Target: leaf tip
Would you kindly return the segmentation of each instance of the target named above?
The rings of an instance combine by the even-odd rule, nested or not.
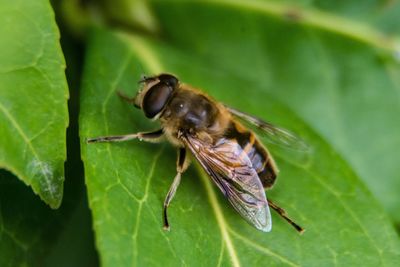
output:
[[[28,172],[31,177],[31,185],[35,192],[39,195],[42,200],[46,203],[53,209],[57,209],[61,204],[63,193],[63,187],[64,175],[58,175],[55,171],[53,167],[50,163],[34,159],[28,166]]]

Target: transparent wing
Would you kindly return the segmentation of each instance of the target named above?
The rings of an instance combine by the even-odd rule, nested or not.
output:
[[[270,232],[272,226],[270,211],[263,186],[247,155],[242,149],[238,143],[232,140],[222,139],[216,144],[212,145],[200,140],[190,135],[183,135],[182,138],[187,146],[203,168],[212,179],[227,198],[231,204],[241,215],[241,216],[258,229],[266,232]]]
[[[257,127],[261,132],[265,134],[269,141],[275,144],[279,145],[283,145],[292,149],[306,152],[310,150],[310,147],[306,144],[304,140],[288,130],[281,128],[270,123],[266,122],[261,119],[238,110],[227,106],[225,106],[230,113],[246,122],[247,122]]]

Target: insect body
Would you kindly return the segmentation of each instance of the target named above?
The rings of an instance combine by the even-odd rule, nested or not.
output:
[[[300,232],[304,230],[285,215],[285,211],[266,198],[264,188],[269,188],[274,184],[278,171],[275,163],[268,151],[257,138],[254,133],[243,126],[237,119],[241,119],[253,124],[266,133],[285,144],[294,144],[301,143],[300,139],[285,130],[275,127],[268,123],[215,101],[210,97],[200,91],[180,82],[175,76],[168,74],[159,75],[142,79],[143,87],[133,99],[120,94],[120,96],[144,111],[145,116],[151,119],[158,119],[161,123],[162,128],[152,132],[143,132],[119,136],[111,136],[88,139],[88,143],[97,142],[125,141],[137,138],[155,143],[165,137],[179,149],[177,164],[177,173],[166,197],[164,204],[164,228],[169,229],[167,210],[180,182],[182,173],[186,170],[189,164],[187,153],[189,151],[222,192],[231,204],[241,216],[258,229],[267,232],[271,230],[272,223],[269,206],[276,211]]]

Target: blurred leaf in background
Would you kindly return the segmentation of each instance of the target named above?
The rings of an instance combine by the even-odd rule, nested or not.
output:
[[[84,187],[77,187],[78,183],[70,184],[67,180],[66,185],[67,192],[61,208],[56,211],[50,209],[42,202],[25,186],[12,175],[4,171],[0,171],[0,266],[97,266],[97,256],[94,250],[92,234],[90,230],[91,217],[87,207]]]

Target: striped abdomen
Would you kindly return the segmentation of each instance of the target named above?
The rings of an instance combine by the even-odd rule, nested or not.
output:
[[[235,139],[249,158],[251,160],[253,167],[256,171],[262,183],[265,188],[270,188],[274,184],[278,171],[275,163],[272,157],[267,150],[256,137],[254,133],[250,131],[237,122],[232,122],[228,128],[226,132],[225,137],[231,139]]]

